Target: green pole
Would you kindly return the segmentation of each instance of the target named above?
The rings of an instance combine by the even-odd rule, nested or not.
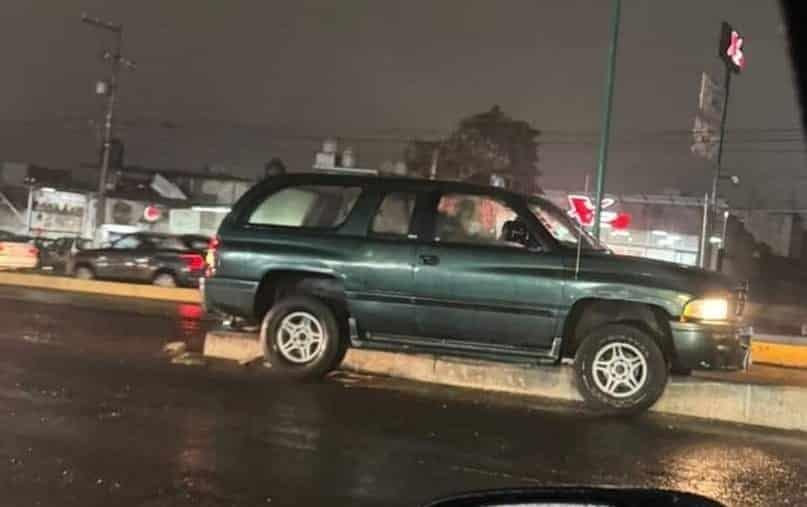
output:
[[[595,212],[593,230],[594,237],[599,240],[600,234],[600,223],[605,175],[606,171],[612,107],[612,102],[619,31],[621,0],[613,0],[613,6],[611,24],[611,39],[609,49],[603,100],[603,109],[597,171],[595,203]]]

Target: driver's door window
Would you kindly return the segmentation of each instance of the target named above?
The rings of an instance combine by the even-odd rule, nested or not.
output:
[[[435,241],[449,243],[464,243],[522,247],[526,246],[526,237],[522,240],[512,232],[518,228],[523,226],[523,222],[518,219],[518,214],[505,204],[488,196],[465,194],[445,194],[440,200],[438,204],[435,226]]]

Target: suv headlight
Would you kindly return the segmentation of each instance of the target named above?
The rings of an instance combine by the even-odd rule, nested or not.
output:
[[[689,320],[720,321],[728,320],[729,316],[729,303],[727,299],[723,298],[706,298],[704,299],[697,299],[689,302],[685,307],[682,315],[684,319]]]

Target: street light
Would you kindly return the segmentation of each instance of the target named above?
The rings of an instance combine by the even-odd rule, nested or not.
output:
[[[612,7],[610,40],[603,97],[603,108],[601,124],[601,133],[598,153],[597,176],[596,181],[594,223],[592,232],[595,239],[599,242],[602,208],[602,201],[604,193],[605,173],[606,172],[611,119],[617,50],[618,46],[621,9],[621,0],[612,0]]]

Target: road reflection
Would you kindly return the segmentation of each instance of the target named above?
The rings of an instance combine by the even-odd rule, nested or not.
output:
[[[668,483],[664,486],[673,489],[700,493],[712,498],[721,499],[731,505],[765,505],[765,496],[760,492],[779,483],[783,487],[797,478],[796,472],[784,461],[775,455],[760,449],[745,446],[731,447],[708,442],[702,442],[696,446],[684,446],[675,448],[666,461]]]

